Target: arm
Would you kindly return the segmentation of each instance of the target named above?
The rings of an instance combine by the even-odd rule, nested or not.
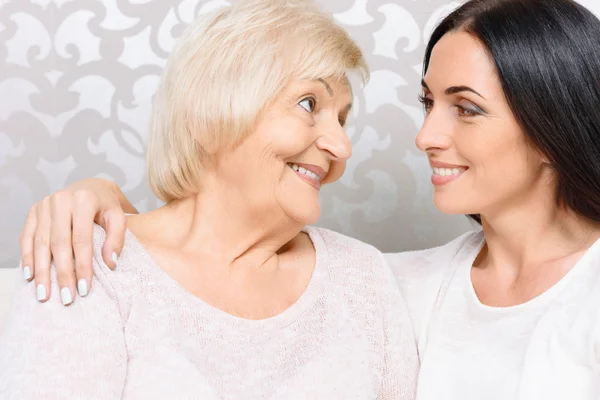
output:
[[[102,253],[105,264],[113,269],[117,266],[115,261],[123,245],[125,230],[125,213],[138,213],[114,182],[98,178],[91,178],[73,184],[68,187],[45,198],[30,209],[20,238],[23,274],[25,280],[30,281],[35,278],[36,289],[35,295],[39,301],[44,302],[51,296],[50,275],[50,262],[55,261],[59,288],[68,287],[73,294],[78,293],[83,297],[90,291],[92,282],[92,232],[94,221],[105,229],[108,237],[104,245]],[[67,298],[61,298],[65,305],[70,304]]]
[[[19,280],[0,341],[0,391],[2,399],[120,399],[126,377],[127,357],[124,334],[124,327],[115,293],[106,275],[107,269],[94,260],[94,272],[97,278],[95,290],[84,299],[78,300],[69,307],[64,307],[57,296],[40,305],[34,297],[35,288],[33,283]],[[59,290],[53,273],[52,284],[54,290]]]
[[[411,400],[415,399],[419,364],[416,341],[413,332],[412,325],[406,305],[391,271],[382,256],[383,270],[383,278],[381,304],[383,311],[385,343],[384,369],[382,383],[378,399],[382,400],[393,399]]]

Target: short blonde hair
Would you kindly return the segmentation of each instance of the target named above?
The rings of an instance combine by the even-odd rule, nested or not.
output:
[[[168,202],[198,193],[201,188],[202,170],[216,152],[239,144],[251,131],[261,110],[273,102],[286,85],[295,80],[342,77],[350,70],[358,71],[364,83],[369,79],[369,71],[361,50],[348,34],[310,0],[240,0],[237,4],[222,9],[191,24],[186,30],[170,56],[154,100],[146,160],[149,183],[153,191],[161,200]]]

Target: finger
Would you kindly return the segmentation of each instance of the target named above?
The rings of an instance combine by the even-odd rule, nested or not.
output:
[[[101,219],[101,226],[105,229],[107,237],[102,250],[103,259],[108,266],[113,270],[117,267],[118,257],[123,249],[126,227],[126,220],[125,213],[120,209],[113,209],[104,213]]]
[[[34,256],[33,252],[34,246],[34,236],[37,224],[37,203],[30,208],[30,209],[27,215],[23,229],[20,237],[21,263],[23,270],[23,276],[25,280],[30,281],[34,275]]]
[[[70,194],[64,191],[60,191],[50,197],[51,216],[50,239],[50,246],[51,254],[55,266],[57,281],[63,305],[70,305],[73,301],[75,290],[75,273],[73,259],[73,252],[71,236],[72,219],[71,212],[72,204]]]
[[[91,289],[93,272],[92,263],[93,252],[92,247],[94,219],[96,212],[93,207],[93,204],[88,201],[85,197],[79,196],[75,196],[75,202],[73,210],[73,234],[72,239],[75,258],[75,269],[77,277],[77,287],[79,295],[83,297],[87,295]]]
[[[50,255],[50,235],[51,215],[50,200],[48,196],[37,206],[37,225],[34,237],[34,263],[36,290],[36,297],[38,301],[43,302],[49,298],[50,294],[50,264],[51,260]]]

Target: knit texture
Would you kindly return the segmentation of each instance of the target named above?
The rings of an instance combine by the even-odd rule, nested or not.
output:
[[[0,391],[2,399],[248,399],[414,399],[418,366],[415,338],[406,307],[392,274],[379,251],[364,243],[324,229],[306,228],[316,250],[316,267],[306,291],[289,309],[274,317],[262,320],[248,320],[233,316],[209,305],[185,290],[154,262],[129,230],[117,269],[111,273],[101,259],[101,247],[105,239],[104,230],[94,226],[94,280],[91,292],[68,307],[61,306],[54,277],[52,298],[45,304],[36,303],[34,283],[18,283],[0,345]]]

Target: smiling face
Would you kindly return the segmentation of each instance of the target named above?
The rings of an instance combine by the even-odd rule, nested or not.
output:
[[[344,125],[351,106],[352,94],[347,80],[320,79],[312,81],[298,81],[290,83],[271,105],[260,114],[255,129],[240,145],[220,157],[217,171],[219,178],[227,180],[230,186],[236,188],[250,206],[257,210],[269,209],[276,213],[280,211],[294,221],[312,225],[318,220],[320,211],[319,192],[322,184],[334,182],[343,174],[346,161],[352,154],[351,144],[344,130]]]
[[[499,212],[507,207],[527,201],[541,193],[548,194],[554,189],[548,183],[549,168],[543,157],[528,143],[505,98],[493,61],[480,42],[466,32],[450,32],[442,37],[433,49],[429,65],[423,80],[423,95],[421,99],[427,114],[423,125],[416,139],[417,147],[427,153],[433,173],[434,203],[440,211],[451,214],[486,214]]]

